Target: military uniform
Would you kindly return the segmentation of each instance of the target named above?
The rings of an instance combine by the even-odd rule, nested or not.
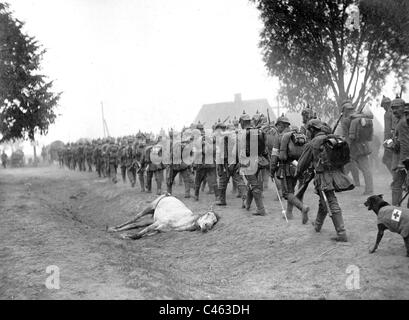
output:
[[[262,198],[263,187],[262,182],[259,176],[264,168],[268,168],[269,165],[267,149],[265,143],[265,137],[263,132],[258,128],[251,127],[251,123],[249,120],[249,116],[244,113],[240,118],[240,123],[242,127],[241,139],[245,139],[245,148],[241,148],[239,152],[240,174],[244,175],[245,179],[247,182],[246,208],[249,209],[252,201],[254,199],[257,209],[254,215],[264,215],[266,214]],[[258,154],[254,155],[250,154],[252,149],[250,143],[255,140],[258,145],[257,150]],[[252,140],[252,135],[256,136]],[[254,157],[258,157],[255,161]]]
[[[121,171],[121,175],[123,183],[126,183],[126,179],[127,161],[127,141],[124,139],[122,139],[121,144],[118,151],[119,156],[119,163]]]
[[[359,122],[366,119],[373,119],[373,115],[371,114],[355,114],[351,115],[351,120],[349,128],[349,133],[347,139],[350,146],[350,150],[351,160],[356,167],[361,171],[364,177],[365,184],[365,188],[364,195],[370,195],[374,193],[373,186],[373,178],[371,169],[369,161],[369,156],[372,152],[371,147],[369,141],[361,140],[358,136],[358,127],[360,126]]]
[[[306,126],[311,133],[312,140],[306,145],[297,165],[296,176],[300,176],[303,172],[307,170],[312,162],[315,171],[314,182],[315,190],[320,196],[317,216],[314,225],[316,232],[320,231],[327,214],[326,204],[327,202],[334,226],[338,236],[332,239],[339,241],[347,241],[346,233],[341,209],[334,193],[348,190],[352,190],[354,186],[347,175],[343,173],[343,168],[336,167],[326,161],[322,152],[322,146],[327,137],[326,133],[322,131],[324,125],[318,120],[311,120]]]
[[[405,104],[404,100],[400,98],[397,98],[392,101],[391,105],[397,125],[393,130],[394,131],[392,153],[392,160],[391,164],[392,174],[392,181],[391,185],[392,193],[392,205],[398,206],[402,198],[402,194],[406,176],[406,171],[402,162],[409,154],[406,146],[409,141],[408,130],[408,126],[404,114],[405,108]],[[409,112],[408,107],[405,111]]]
[[[392,112],[391,107],[391,101],[388,97],[383,97],[381,104],[381,106],[385,109],[384,118],[384,142],[389,141],[387,140],[393,139],[393,121],[394,121]],[[389,171],[392,173],[392,155],[393,151],[385,146],[384,151],[384,153],[382,159],[382,161]]]
[[[213,190],[215,195],[216,201],[218,200],[218,187],[216,173],[216,167],[215,158],[216,152],[215,137],[206,137],[202,136],[201,145],[197,146],[198,150],[195,150],[194,157],[195,157],[193,167],[195,171],[195,175],[194,192],[195,200],[199,200],[199,192],[201,184],[205,179],[210,187],[208,188]],[[209,162],[211,161],[213,163],[206,163],[206,158]]]
[[[226,206],[226,189],[231,177],[233,181],[237,186],[243,202],[242,206],[244,206],[244,202],[246,198],[246,187],[243,178],[240,174],[240,166],[238,154],[238,137],[235,130],[225,131],[227,129],[226,125],[221,122],[215,125],[215,130],[221,130],[220,137],[218,132],[215,133],[217,139],[221,139],[220,141],[216,140],[216,152],[217,174],[219,178],[218,191],[219,200],[215,203],[220,206]],[[224,152],[221,151],[220,147],[224,147]],[[229,155],[231,159],[229,164]]]
[[[155,177],[157,188],[157,195],[161,195],[162,191],[162,187],[164,166],[162,163],[158,164],[153,161],[153,155],[160,157],[162,156],[162,147],[158,144],[156,145],[152,145],[147,147],[145,152],[146,152],[145,156],[146,170],[147,174],[146,176],[146,180],[147,192],[150,193],[152,189],[152,178]]]
[[[85,159],[88,167],[88,171],[91,172],[92,172],[93,153],[93,145],[89,142],[87,142],[85,148]]]
[[[93,158],[95,166],[96,171],[98,175],[98,177],[101,177],[103,173],[103,166],[102,147],[102,141],[98,141],[98,142],[93,151]]]
[[[77,151],[77,155],[79,171],[85,171],[85,151],[84,144],[81,142],[80,141]]]
[[[72,164],[71,166],[72,170],[76,170],[78,163],[79,156],[78,149],[78,145],[76,144],[72,144],[71,148],[72,154]]]
[[[170,155],[171,163],[166,166],[166,174],[167,192],[172,194],[172,188],[176,175],[179,173],[183,180],[185,187],[185,198],[190,198],[190,190],[192,183],[191,171],[190,166],[183,161],[182,153],[185,146],[188,141],[175,141],[172,136],[172,147]]]
[[[295,131],[291,130],[286,130],[281,135],[277,135],[274,141],[273,150],[271,157],[270,172],[271,177],[276,177],[281,181],[283,198],[287,200],[287,206],[286,215],[288,219],[292,219],[293,215],[292,211],[294,206],[300,210],[303,214],[303,221],[305,224],[309,217],[307,215],[310,208],[302,204],[302,199],[295,198],[295,188],[298,180],[295,174],[296,172],[296,162],[298,159],[289,154],[289,143],[292,136]],[[277,121],[285,121],[289,123],[288,119],[285,117],[280,117]]]
[[[5,169],[7,165],[7,161],[8,157],[6,153],[3,151],[2,155],[1,153],[1,158],[2,164],[4,168]]]
[[[136,187],[135,186],[136,180],[136,172],[135,153],[133,143],[134,145],[134,143],[132,139],[128,139],[128,145],[125,149],[126,155],[126,162],[127,176],[132,188]]]
[[[117,183],[117,170],[118,164],[119,148],[114,139],[111,139],[110,143],[107,150],[107,155],[109,163],[109,168],[110,176],[112,180],[113,183]]]

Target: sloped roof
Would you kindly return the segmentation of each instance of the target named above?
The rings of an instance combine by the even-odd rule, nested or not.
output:
[[[269,110],[270,118],[271,121],[276,121],[276,116],[271,107],[266,99],[242,100],[240,96],[238,98],[237,95],[234,101],[228,102],[223,102],[211,104],[205,104],[203,105],[195,119],[195,124],[199,121],[205,124],[205,127],[211,127],[219,118],[222,122],[229,116],[227,123],[235,117],[238,119],[243,112],[243,110],[252,117],[257,112],[262,113],[267,116],[267,110]]]

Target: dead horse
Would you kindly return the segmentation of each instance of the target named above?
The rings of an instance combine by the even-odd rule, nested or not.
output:
[[[165,194],[158,197],[132,219],[118,226],[107,228],[108,232],[120,232],[140,227],[142,225],[136,221],[146,215],[153,214],[153,223],[149,223],[149,225],[138,233],[134,234],[125,233],[120,236],[124,239],[138,239],[147,234],[151,235],[158,232],[179,231],[188,231],[201,230],[202,232],[206,232],[212,228],[217,222],[219,220],[219,216],[214,212],[212,206],[208,212],[201,214],[194,213],[184,205],[184,203],[170,194]]]

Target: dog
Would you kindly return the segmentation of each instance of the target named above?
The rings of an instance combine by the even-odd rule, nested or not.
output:
[[[378,224],[378,231],[376,241],[374,247],[370,249],[369,253],[374,253],[378,247],[380,242],[382,239],[385,230],[390,230],[391,232],[398,233],[403,237],[407,252],[407,257],[409,257],[409,210],[392,206],[383,199],[383,195],[375,195],[368,197],[364,204],[369,210],[373,210],[377,216]]]

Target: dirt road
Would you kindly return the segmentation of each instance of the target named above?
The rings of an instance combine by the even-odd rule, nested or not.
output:
[[[222,219],[213,230],[205,234],[198,232],[164,233],[134,241],[125,241],[105,231],[107,225],[115,225],[129,218],[155,196],[141,193],[121,183],[113,185],[107,180],[96,179],[95,173],[80,173],[54,167],[0,170],[0,299],[7,299],[268,299],[362,299],[409,299],[409,263],[401,236],[387,232],[376,254],[370,255],[368,251],[376,236],[376,222],[374,213],[369,213],[363,205],[362,188],[339,195],[350,243],[336,244],[330,240],[334,230],[331,220],[327,219],[320,234],[316,234],[310,225],[302,226],[299,213],[288,225],[282,218],[279,203],[271,199],[272,189],[265,190],[265,199],[268,215],[264,217],[251,216],[247,211],[240,209],[240,200],[229,194],[229,207],[218,209]],[[45,282],[48,276],[45,269],[50,265],[58,266],[60,273],[60,289],[46,289]],[[185,203],[194,210],[206,210],[214,197],[204,194],[197,204],[190,198]],[[389,200],[389,176],[379,174],[375,179],[377,192],[386,194]],[[347,269],[360,272],[354,291],[347,287]],[[305,200],[312,208],[310,219],[314,218],[317,207],[316,197],[310,190]],[[182,189],[177,187],[175,196],[182,196]],[[356,281],[359,273],[354,273]]]

